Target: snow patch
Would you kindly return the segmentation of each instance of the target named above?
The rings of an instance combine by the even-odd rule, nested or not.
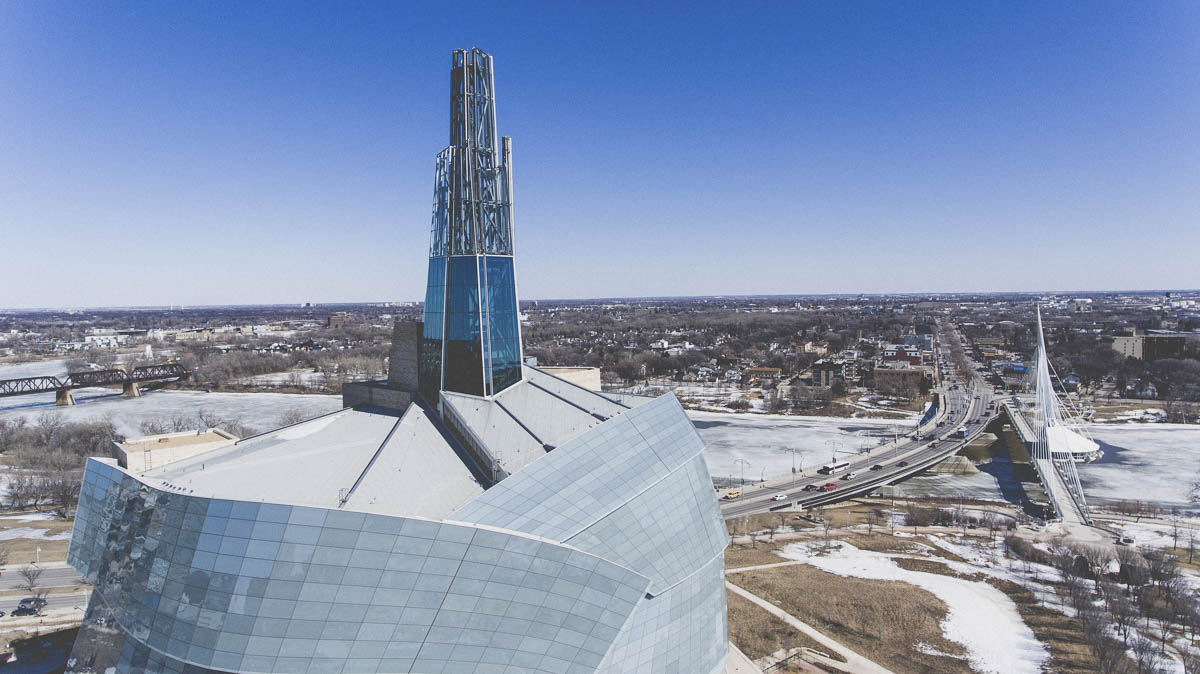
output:
[[[41,540],[69,540],[71,536],[71,531],[48,535],[47,529],[37,529],[29,527],[17,527],[0,531],[0,540],[28,539]]]
[[[990,585],[941,575],[902,569],[885,554],[858,549],[843,541],[838,541],[820,555],[813,555],[819,543],[799,543],[786,546],[779,552],[784,558],[804,562],[819,569],[842,576],[905,582],[927,590],[946,603],[949,611],[941,624],[945,637],[966,647],[970,663],[976,671],[1002,673],[1038,673],[1049,659],[1049,652],[1022,620],[1016,606],[1008,596]]]

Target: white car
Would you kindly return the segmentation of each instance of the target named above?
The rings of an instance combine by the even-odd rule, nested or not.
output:
[[[774,501],[782,501],[787,499],[787,495],[780,493],[782,494],[777,494],[772,497],[773,502]]]
[[[853,479],[858,476],[855,472],[851,472],[842,476],[843,481],[844,480],[849,480]]]

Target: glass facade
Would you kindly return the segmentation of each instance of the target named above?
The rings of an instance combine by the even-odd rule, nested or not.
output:
[[[513,257],[487,256],[479,258],[480,277],[486,289],[484,309],[484,323],[488,328],[486,335],[487,370],[490,375],[491,393],[498,393],[521,379],[521,350]]]
[[[458,524],[317,508],[196,497],[154,489],[111,464],[91,459],[88,463],[68,559],[95,587],[93,602],[103,602],[122,633],[121,655],[129,664],[150,659],[175,661],[157,671],[189,671],[282,672],[430,672],[454,671],[595,672],[650,584],[645,576],[594,555],[530,537]],[[73,656],[86,663],[91,653],[75,652]]]
[[[418,366],[419,388],[427,400],[436,402],[438,393],[441,388],[441,376],[443,353],[446,271],[446,257],[431,257],[429,261],[427,289],[424,308],[423,336],[418,358]]]
[[[421,388],[427,399],[435,401],[438,390],[444,390],[481,396],[497,394],[521,379],[521,350],[513,259],[507,256],[452,256],[430,258],[426,299],[424,336],[421,355]]]
[[[94,662],[96,635],[107,634],[116,671],[205,672],[711,672],[723,666],[727,643],[722,551],[728,540],[712,493],[699,439],[674,397],[669,394],[608,419],[492,487],[455,511],[451,522],[331,509],[202,497],[156,488],[123,471],[111,460],[88,460],[68,560],[95,588],[88,616],[102,608],[113,621],[101,629],[86,621],[73,656],[80,662]]]

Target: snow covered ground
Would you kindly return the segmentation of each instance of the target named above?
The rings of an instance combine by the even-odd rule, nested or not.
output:
[[[1049,652],[1023,621],[1015,604],[1006,594],[987,584],[937,574],[907,570],[898,566],[887,554],[858,549],[843,541],[835,541],[836,547],[826,554],[818,556],[815,552],[820,542],[788,544],[780,553],[783,557],[803,562],[827,572],[849,577],[905,582],[927,590],[946,603],[949,612],[941,624],[945,637],[964,646],[973,669],[980,672],[1013,673],[1038,673],[1049,659]]]
[[[299,386],[311,388],[319,388],[325,385],[325,378],[323,374],[312,369],[305,369],[285,372],[281,372],[245,377],[238,380],[238,384],[262,386]]]
[[[45,529],[38,529],[30,527],[18,527],[0,531],[0,540],[26,539],[43,540],[69,540],[72,533],[68,531],[55,534],[51,534]]]
[[[1109,499],[1150,501],[1181,504],[1190,502],[1188,490],[1200,471],[1200,425],[1164,424],[1127,424],[1123,425],[1092,425],[1087,429],[1105,452],[1099,461],[1078,465],[1078,471],[1085,493],[1089,496]]]
[[[269,430],[278,426],[279,417],[290,410],[298,410],[306,416],[316,416],[341,408],[341,397],[332,395],[294,395],[275,393],[211,393],[169,390],[146,391],[141,398],[124,399],[119,390],[100,388],[88,388],[75,391],[76,406],[55,407],[53,393],[0,398],[0,419],[26,418],[30,423],[46,412],[61,414],[65,421],[78,421],[111,418],[119,433],[131,438],[141,435],[140,424],[147,419],[182,417],[194,419],[201,410],[223,419],[236,420],[249,427],[261,430]],[[45,375],[62,376],[66,375],[66,360],[55,360],[13,365],[0,365],[0,379]]]
[[[796,451],[795,466],[809,474],[830,460],[832,451],[836,451],[839,459],[855,455],[863,448],[876,446],[891,439],[894,428],[911,430],[912,423],[902,427],[893,421],[874,419],[852,419],[828,417],[805,417],[782,415],[730,414],[696,411],[688,411],[689,415],[706,445],[705,457],[712,475],[719,478],[740,477],[743,467],[735,461],[741,459],[750,462],[744,468],[746,480],[791,475],[793,447]]]
[[[997,477],[985,471],[970,475],[926,474],[911,478],[900,484],[905,495],[916,497],[927,496],[936,497],[963,496],[970,499],[1004,501],[1005,494]]]
[[[32,404],[29,399],[41,396],[0,399],[0,419],[26,418],[31,423],[36,422],[39,416],[48,412],[61,414],[65,421],[111,419],[119,433],[131,438],[142,435],[140,425],[145,420],[179,416],[194,419],[202,411],[227,420],[236,420],[249,427],[263,431],[278,427],[281,415],[291,410],[299,410],[308,418],[341,409],[341,397],[333,395],[303,395],[276,393],[206,393],[198,391],[183,391],[163,390],[146,392],[141,398],[125,399],[117,392],[101,389],[83,389],[76,394],[77,406],[56,407],[52,401]],[[22,405],[14,405],[14,401],[22,401]]]

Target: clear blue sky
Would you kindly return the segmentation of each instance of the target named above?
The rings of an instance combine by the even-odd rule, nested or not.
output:
[[[446,145],[450,50],[479,46],[495,56],[500,133],[514,137],[518,281],[522,298],[719,294],[1154,288],[1200,287],[1200,2],[720,3],[431,3],[167,2],[121,3],[8,0],[0,3],[0,307],[409,300],[423,295],[435,154]]]

